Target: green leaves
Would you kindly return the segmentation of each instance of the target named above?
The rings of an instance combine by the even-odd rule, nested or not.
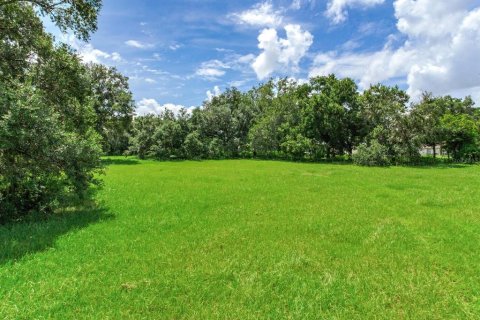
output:
[[[0,0],[0,118],[0,223],[12,219],[16,220],[30,214],[44,214],[50,212],[71,196],[82,197],[94,181],[94,175],[101,168],[100,157],[101,153],[100,138],[94,128],[96,117],[93,105],[94,97],[86,69],[72,50],[64,45],[55,46],[50,36],[45,33],[42,23],[37,13],[47,15],[63,30],[71,29],[83,39],[87,39],[90,32],[95,30],[100,1],[82,0],[55,1],[49,0],[22,1]]]
[[[311,161],[341,157],[350,157],[358,150],[355,162],[369,165],[419,163],[422,145],[450,144],[449,151],[468,150],[468,159],[475,159],[474,147],[479,145],[478,139],[471,136],[479,131],[478,126],[479,112],[473,108],[473,101],[469,98],[461,100],[448,97],[435,97],[426,94],[422,102],[408,107],[410,99],[406,92],[398,88],[377,84],[361,93],[352,79],[339,79],[332,75],[311,79],[308,83],[300,84],[288,79],[272,80],[245,93],[230,89],[209,101],[205,102],[203,108],[195,109],[190,117],[177,117],[165,114],[154,118],[140,117],[135,120],[135,132],[132,139],[133,146],[131,150],[143,157],[149,154],[161,159],[176,158],[215,158],[256,157]],[[442,117],[446,114],[465,116],[476,124],[476,128],[471,122],[468,132],[464,123],[451,123],[451,129],[442,124]],[[460,141],[456,146],[450,145],[456,140]],[[445,136],[450,131],[450,137]],[[458,159],[466,158],[454,156]]]
[[[93,92],[92,99],[96,117],[95,128],[102,138],[102,144],[104,153],[111,155],[122,155],[128,148],[128,137],[131,131],[132,124],[135,107],[132,95],[129,88],[128,78],[119,73],[116,69],[97,64],[89,64],[87,67],[88,76],[87,78]]]
[[[444,131],[444,135],[447,149],[456,160],[466,161],[471,162],[480,160],[480,144],[479,146],[480,128],[478,123],[471,115],[465,114],[456,115],[452,114],[447,114],[441,118],[441,125]]]
[[[7,8],[13,8],[17,7],[24,8],[33,8],[39,12],[42,16],[47,16],[59,27],[62,32],[73,31],[76,36],[80,39],[86,41],[89,39],[91,33],[97,31],[97,17],[101,8],[101,0],[0,0],[0,9]]]

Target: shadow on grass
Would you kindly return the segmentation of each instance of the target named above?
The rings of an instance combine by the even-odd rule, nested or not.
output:
[[[435,159],[430,157],[424,157],[412,163],[399,164],[399,166],[411,168],[426,169],[462,169],[471,167],[477,165],[476,163],[471,163],[457,162],[450,159],[443,158],[439,158]]]
[[[113,219],[114,215],[110,213],[104,208],[92,204],[78,208],[63,209],[61,213],[54,214],[45,219],[34,221],[11,223],[4,225],[0,225],[0,266],[6,264],[15,262],[27,255],[43,251],[53,247],[58,237],[83,228],[96,223]]]
[[[274,162],[283,162],[307,164],[317,165],[322,164],[345,166],[356,165],[350,158],[340,157],[329,159],[322,159],[314,160],[267,157],[258,157],[239,157],[203,159],[185,159],[172,157],[170,158],[160,159],[148,157],[146,160],[170,163],[195,162],[213,161],[220,160],[246,160],[263,162],[267,161]],[[479,164],[472,164],[455,162],[450,160],[443,159],[424,158],[418,161],[410,163],[404,163],[392,164],[388,166],[369,166],[373,168],[379,168],[402,167],[426,169],[459,169],[466,168]],[[142,162],[137,158],[127,157],[109,157],[103,159],[102,162],[105,166],[114,165],[137,165]]]
[[[475,166],[475,164],[471,164],[453,163],[431,163],[427,164],[421,163],[423,164],[410,164],[400,165],[400,166],[409,168],[422,169],[463,169]]]
[[[102,159],[102,163],[106,166],[113,165],[136,165],[140,164],[140,161],[138,159],[130,158],[105,158],[107,159]]]

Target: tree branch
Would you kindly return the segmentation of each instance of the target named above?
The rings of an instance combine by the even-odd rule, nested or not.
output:
[[[56,3],[48,4],[47,2],[39,0],[8,0],[4,1],[0,1],[0,7],[20,2],[27,2],[40,7],[44,10],[46,11],[50,11],[54,9],[54,8],[58,6],[66,3],[66,1],[62,0]]]

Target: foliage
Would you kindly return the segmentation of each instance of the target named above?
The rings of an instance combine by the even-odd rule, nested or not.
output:
[[[314,161],[325,159],[349,158],[361,147],[357,162],[368,164],[415,164],[421,162],[420,150],[424,146],[442,146],[458,161],[476,161],[475,149],[479,140],[456,134],[441,122],[446,114],[457,116],[465,115],[477,122],[480,117],[470,98],[456,99],[448,96],[438,97],[425,93],[421,102],[408,106],[410,98],[401,88],[376,84],[361,93],[352,79],[339,79],[332,75],[313,78],[307,83],[298,83],[290,79],[271,80],[243,93],[234,88],[229,89],[188,113],[184,110],[180,115],[166,114],[156,116],[153,125],[155,129],[145,130],[139,129],[145,124],[141,116],[133,122],[139,122],[132,138],[131,154],[137,154],[143,159],[147,154],[160,159],[176,158],[193,159],[209,159],[251,157]],[[147,145],[144,151],[135,152],[142,143]],[[478,125],[473,131],[479,133]]]
[[[68,128],[68,123],[62,120],[62,116],[41,92],[35,92],[31,86],[22,86],[12,94],[12,98],[3,99],[2,117],[0,121],[0,157],[1,169],[0,198],[2,207],[0,213],[0,222],[9,219],[16,219],[30,212],[46,212],[56,207],[59,203],[68,193],[72,192],[79,196],[85,193],[90,183],[94,181],[93,173],[100,165],[99,158],[101,153],[98,136],[93,128],[74,131]],[[74,102],[70,105],[75,108]]]
[[[13,219],[17,220],[31,213],[40,214],[50,212],[69,197],[73,196],[82,198],[87,195],[90,185],[96,182],[94,175],[100,168],[100,139],[94,128],[96,118],[90,79],[84,66],[74,52],[65,45],[54,45],[52,38],[44,30],[39,14],[47,15],[63,30],[69,29],[85,40],[96,28],[96,18],[101,2],[96,0],[82,0],[52,1],[48,0],[28,1],[2,0],[0,4],[0,207],[0,223]]]
[[[353,155],[353,159],[354,163],[359,165],[366,166],[387,166],[391,164],[391,160],[388,154],[388,148],[380,144],[377,140],[373,140],[369,145],[365,143],[361,144]]]
[[[95,127],[97,131],[102,137],[103,152],[109,155],[119,155],[124,153],[128,148],[128,138],[130,133],[135,107],[128,83],[128,78],[119,73],[115,68],[105,66],[97,64],[88,64],[88,73],[92,87],[94,102],[94,108],[96,115],[96,122]]]
[[[455,160],[460,161],[475,161],[478,157],[478,153],[480,149],[479,141],[480,133],[479,123],[471,116],[467,114],[462,114],[456,115],[450,114],[446,114],[441,121],[442,126],[445,133],[446,147]]]
[[[281,144],[282,151],[289,156],[294,160],[299,160],[310,159],[312,156],[314,147],[312,141],[308,138],[307,138],[300,134],[293,136],[287,136],[286,141]]]
[[[148,116],[137,117],[134,122],[132,134],[129,142],[130,146],[128,152],[129,154],[133,154],[137,155],[141,159],[145,159],[149,153],[154,144],[154,136],[157,126],[159,125],[160,119],[152,115],[146,115]]]
[[[201,139],[200,134],[198,131],[193,131],[186,136],[184,144],[186,158],[187,157],[191,159],[198,159],[202,158],[205,154],[206,153],[205,149],[205,145],[203,143]]]
[[[97,17],[101,8],[101,0],[0,0],[0,8],[5,8],[9,9],[21,7],[28,8],[32,8],[39,11],[42,16],[48,16],[55,25],[63,32],[70,30],[79,38],[85,41],[89,39],[91,33],[97,30]]]
[[[346,151],[351,154],[356,141],[360,140],[358,129],[358,115],[359,109],[357,87],[354,81],[348,78],[339,80],[333,75],[326,77],[318,77],[310,80],[310,92],[305,100],[304,117],[306,136],[314,140],[325,143],[327,150],[327,157],[334,157],[337,155],[343,155]]]

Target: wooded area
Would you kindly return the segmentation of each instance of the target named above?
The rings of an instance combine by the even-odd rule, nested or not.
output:
[[[421,146],[442,146],[452,160],[462,162],[474,162],[479,160],[480,114],[471,98],[459,99],[448,96],[438,97],[425,93],[419,103],[410,103],[410,97],[401,89],[378,84],[361,93],[353,80],[348,78],[340,79],[330,76],[312,78],[309,82],[300,84],[293,80],[284,79],[268,82],[243,93],[233,87],[189,113],[185,110],[176,115],[169,111],[159,116],[150,115],[134,119],[130,141],[129,153],[137,155],[141,158],[150,157],[161,159],[194,159],[249,158],[253,157],[311,161],[339,158],[352,158],[355,163],[365,165],[414,164],[420,161]]]

